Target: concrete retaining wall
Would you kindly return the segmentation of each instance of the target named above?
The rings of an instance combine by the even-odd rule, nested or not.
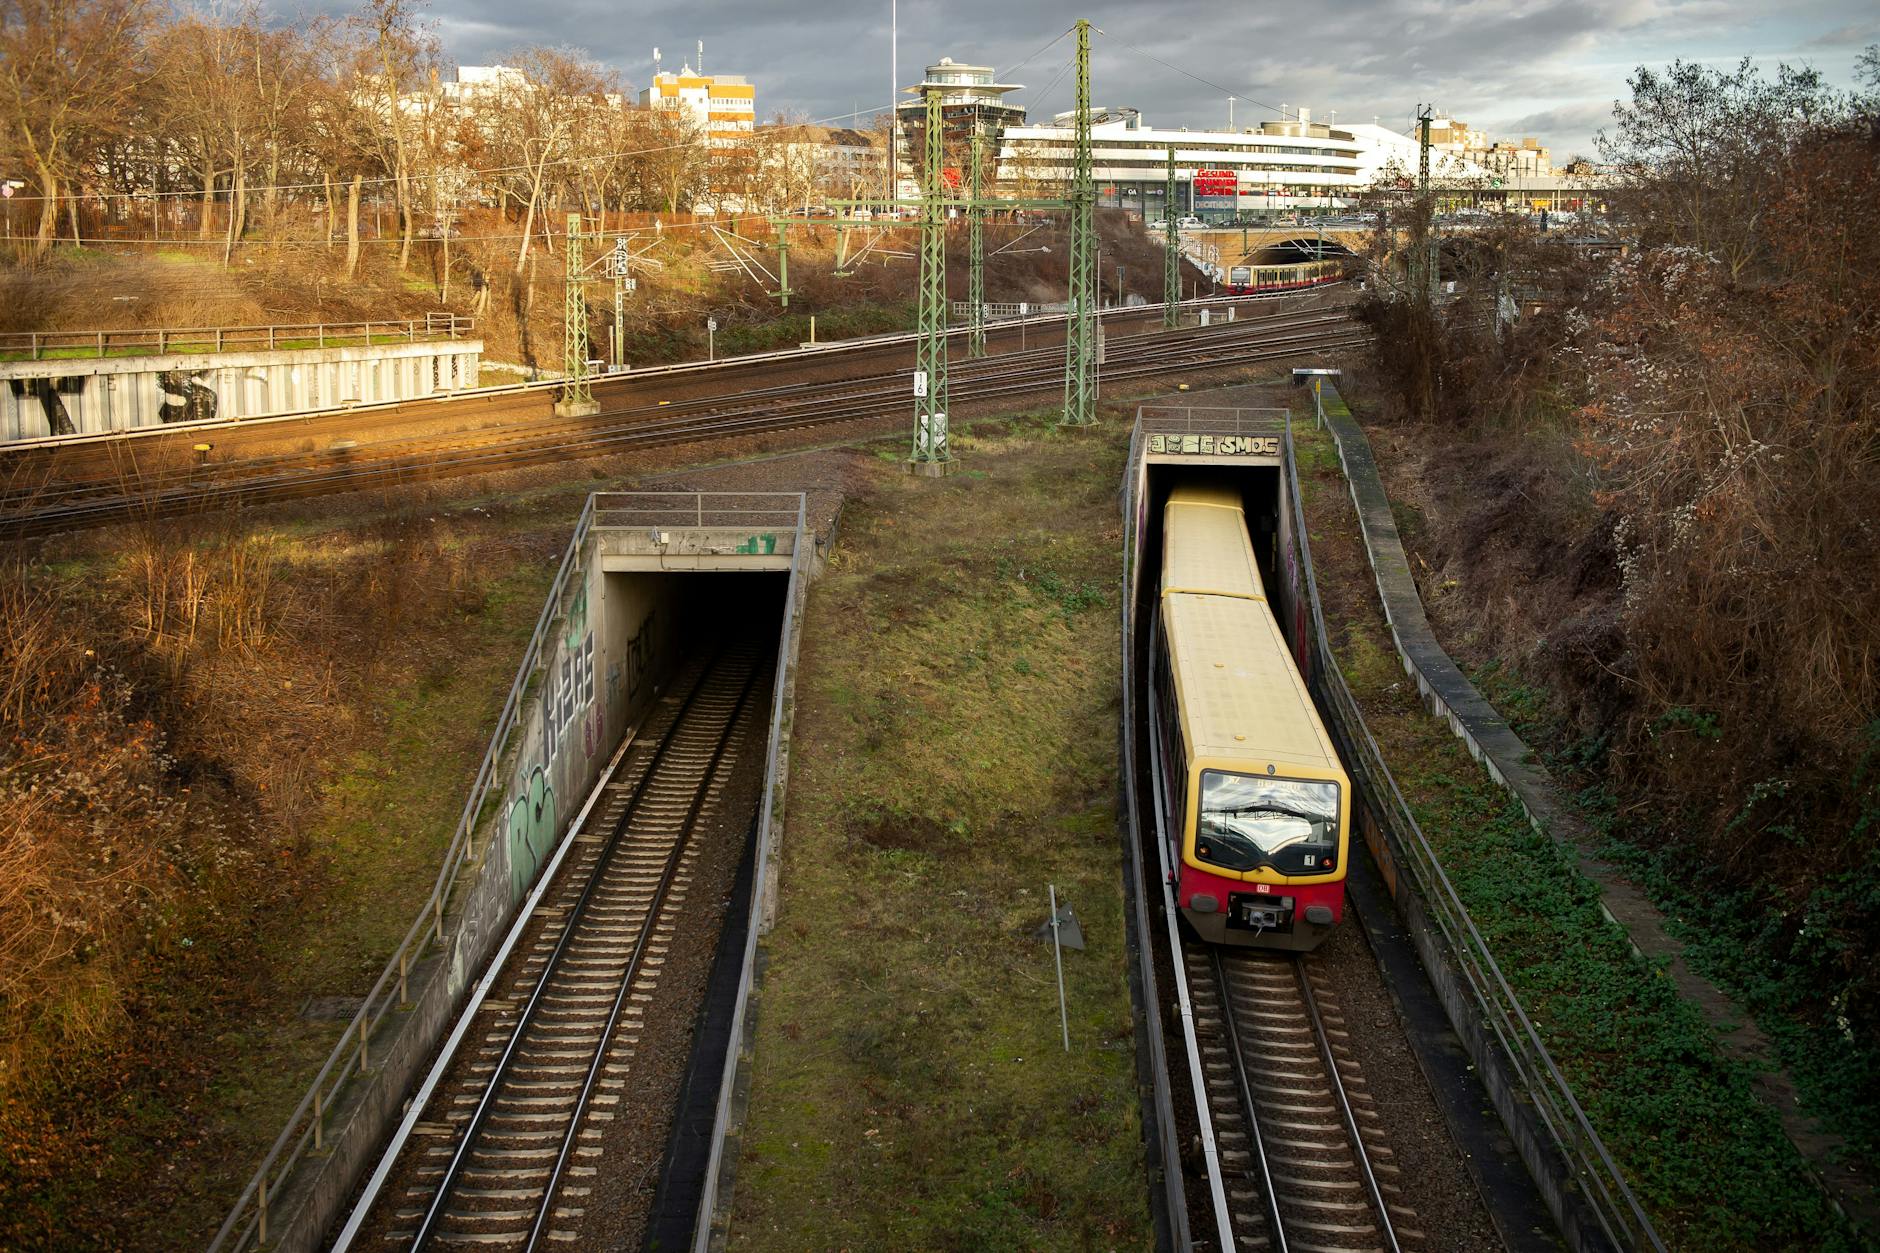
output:
[[[0,443],[195,422],[220,421],[338,408],[348,404],[415,399],[477,387],[482,341],[451,340],[383,345],[252,352],[180,353],[157,356],[0,362]]]
[[[625,732],[654,700],[676,647],[673,575],[606,572],[600,559],[600,534],[591,531],[551,618],[541,657],[526,683],[519,719],[498,777],[508,780],[486,803],[469,850],[474,859],[443,922],[444,948],[411,968],[404,1005],[381,1021],[370,1042],[362,1081],[351,1082],[327,1118],[324,1152],[305,1157],[271,1205],[270,1247],[295,1251],[319,1248],[369,1167],[463,998],[514,920],[515,911],[601,776]]]

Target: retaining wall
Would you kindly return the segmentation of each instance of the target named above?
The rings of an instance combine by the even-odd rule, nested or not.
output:
[[[589,530],[551,612],[539,657],[526,681],[514,731],[499,766],[502,785],[492,787],[465,855],[471,860],[442,924],[444,945],[411,968],[403,1003],[373,1030],[363,1066],[327,1116],[323,1150],[303,1159],[271,1204],[268,1247],[294,1251],[317,1249],[349,1200],[465,994],[513,921],[516,910],[602,773],[626,731],[657,695],[657,677],[669,669],[676,637],[674,613],[662,610],[676,575],[605,572],[600,556],[600,534]]]

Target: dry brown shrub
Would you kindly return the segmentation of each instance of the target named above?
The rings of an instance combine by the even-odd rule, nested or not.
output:
[[[126,964],[152,921],[152,911],[177,889],[176,860],[187,824],[187,803],[171,785],[166,738],[136,707],[133,682],[90,647],[83,619],[15,559],[0,567],[0,798],[0,1088],[21,1074],[21,1052],[93,1044],[115,1024],[120,1010]]]

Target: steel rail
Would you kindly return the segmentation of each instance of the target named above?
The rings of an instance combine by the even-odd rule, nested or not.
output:
[[[1319,1010],[1303,956],[1294,955],[1293,966],[1332,1093],[1347,1131],[1365,1189],[1377,1214],[1390,1253],[1400,1253],[1400,1247],[1385,1199],[1372,1167],[1369,1153],[1365,1150],[1356,1115],[1341,1077],[1328,1033]]]
[[[614,826],[562,928],[471,1115],[413,1238],[413,1250],[426,1247],[443,1215],[444,1208],[490,1114],[503,1081],[523,1044],[524,1038],[550,986],[551,978],[573,941],[597,887],[606,877],[607,869],[661,764],[725,651],[721,649],[705,667],[663,733],[635,785],[630,799]],[[662,870],[661,894],[677,862],[673,857]],[[610,1017],[609,1031],[603,1034],[600,1045],[603,1056],[613,1024]],[[631,964],[625,973],[623,987],[631,984],[633,969]],[[649,910],[644,930],[650,930],[655,915]]]
[[[1238,1090],[1253,1155],[1259,1171],[1261,1188],[1271,1232],[1271,1242],[1279,1253],[1286,1253],[1288,1247],[1285,1222],[1274,1183],[1261,1125],[1260,1113],[1249,1074],[1232,992],[1227,976],[1222,952],[1218,946],[1209,946],[1209,957],[1220,999],[1220,1007],[1235,1083]]]
[[[518,440],[427,458],[395,457],[305,474],[248,476],[195,488],[109,497],[0,516],[0,529],[20,537],[125,517],[161,517],[218,504],[258,503],[396,483],[404,478],[440,478],[467,471],[512,468],[571,456],[779,431],[875,417],[880,404],[903,398],[899,386],[837,397],[815,396],[794,407],[771,406],[763,414],[710,414],[623,425],[582,432],[560,441]],[[1325,351],[1360,344],[1368,334],[1359,329],[1339,330],[1347,319],[1330,318],[1330,333],[1276,334],[1271,330],[1183,348],[1175,353],[1132,352],[1129,360],[1104,369],[1111,378],[1145,378],[1181,369],[1251,363],[1306,350]],[[1056,365],[1032,370],[1009,370],[987,379],[968,376],[955,384],[963,399],[983,400],[1032,392],[1057,378]]]
[[[911,344],[920,337],[915,332],[896,332],[698,361],[643,367],[617,375],[600,376],[599,383],[704,375],[769,364],[807,362]],[[0,447],[0,458],[17,448],[22,452],[175,437],[192,440],[217,432],[295,422],[330,414],[333,410],[306,410],[257,417],[216,419],[13,441]],[[505,385],[471,388],[431,396],[355,405],[347,412],[368,416],[407,406],[450,405],[473,399],[524,395],[561,388],[563,379],[552,377]],[[1316,289],[1269,291],[1237,296],[1223,294],[1181,301],[1181,308],[1249,308],[1292,301],[1312,301],[1322,293],[1335,294],[1340,284],[1321,284]],[[1122,321],[1159,317],[1160,306],[1113,306],[1096,311],[1099,319]],[[1002,334],[1064,322],[1063,315],[1044,315],[1000,323],[997,331]],[[971,328],[961,325],[944,330],[947,338],[967,336]]]
[[[533,416],[448,436],[396,436],[365,447],[378,449],[439,447],[458,448],[496,441],[509,432],[539,441],[546,432],[588,432],[607,419],[674,418],[706,410],[724,410],[728,399],[736,412],[759,411],[769,402],[796,400],[806,404],[834,396],[880,395],[884,399],[900,399],[907,385],[905,370],[869,373],[844,379],[819,380],[744,389],[730,396],[706,396],[614,407],[586,417],[543,419]],[[1344,305],[1321,308],[1276,311],[1208,328],[1189,328],[1156,336],[1147,344],[1142,336],[1117,341],[1112,352],[1131,359],[1155,350],[1195,351],[1202,343],[1221,345],[1265,328],[1282,329],[1350,321]],[[1062,360],[1061,346],[1046,346],[959,363],[956,373],[963,378],[1000,378],[1021,370],[1033,363],[1055,367]],[[0,505],[16,501],[44,507],[48,499],[80,497],[122,485],[114,479],[94,477],[70,483],[0,490]],[[316,465],[333,460],[336,449],[318,451],[266,454],[218,464],[218,475],[237,470],[249,474],[273,468]],[[159,490],[174,482],[198,482],[204,474],[201,465],[180,465],[138,473],[138,487],[146,492]],[[19,458],[35,455],[29,448],[15,454]],[[350,447],[344,453],[352,455],[364,450]]]
[[[569,1119],[556,1160],[545,1185],[539,1209],[523,1248],[529,1253],[539,1247],[551,1214],[554,1198],[572,1152],[580,1125],[607,1057],[610,1043],[646,948],[655,933],[658,918],[724,755],[740,730],[742,714],[756,686],[762,666],[753,664],[726,722],[725,730],[700,776],[700,781],[646,912],[646,919],[625,966],[621,983],[608,1014]]]

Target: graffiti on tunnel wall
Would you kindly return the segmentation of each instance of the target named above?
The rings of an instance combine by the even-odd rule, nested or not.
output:
[[[525,787],[515,795],[510,808],[507,832],[513,896],[518,896],[528,888],[555,843],[557,822],[555,790],[543,766],[536,766],[530,771]]]
[[[555,653],[546,667],[540,698],[536,733],[527,739],[510,792],[512,798],[505,833],[512,894],[518,897],[527,891],[557,840],[560,815],[556,802],[559,783],[563,794],[573,794],[568,785],[581,782],[574,763],[565,760],[577,725],[581,726],[582,765],[598,751],[602,737],[596,694],[594,632],[588,621],[586,584],[580,588]]]

